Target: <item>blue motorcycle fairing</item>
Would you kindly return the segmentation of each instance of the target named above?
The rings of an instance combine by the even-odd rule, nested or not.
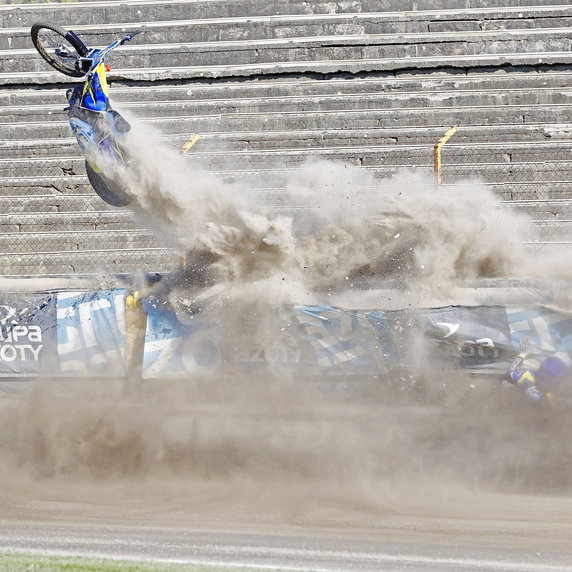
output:
[[[109,135],[100,140],[98,147],[98,151],[103,154],[114,159],[116,163],[122,166],[125,166],[125,162],[118,147],[114,146],[113,136]]]
[[[97,145],[97,136],[92,126],[88,123],[77,118],[70,118],[69,123],[80,147],[85,152]]]
[[[92,111],[103,112],[109,110],[109,101],[107,95],[104,93],[99,76],[96,72],[92,77],[90,82],[86,82],[81,99],[81,106]]]
[[[114,139],[111,133],[106,135],[99,133],[90,123],[74,117],[70,118],[69,122],[79,145],[85,154],[89,154],[95,150],[103,155],[112,159],[120,166],[125,166],[125,161],[119,148],[114,143]]]

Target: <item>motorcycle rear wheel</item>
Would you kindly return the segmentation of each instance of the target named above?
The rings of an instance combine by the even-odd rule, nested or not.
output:
[[[35,23],[31,29],[31,36],[34,46],[45,61],[58,71],[66,75],[73,77],[83,77],[86,73],[80,69],[80,58],[86,54],[88,50],[84,43],[74,33],[54,25],[43,23]]]
[[[131,202],[132,197],[112,181],[103,176],[95,171],[88,161],[86,161],[85,166],[88,179],[92,187],[102,200],[111,206],[120,207],[126,206]]]

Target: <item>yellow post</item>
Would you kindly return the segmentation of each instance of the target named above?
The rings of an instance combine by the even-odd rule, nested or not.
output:
[[[144,347],[147,318],[142,306],[142,300],[140,292],[136,291],[126,296],[125,303],[125,313],[126,329],[125,333],[126,343],[126,352],[127,372],[130,379],[136,379],[140,378]]]
[[[186,155],[193,146],[200,138],[200,134],[196,133],[181,147],[181,155]],[[180,256],[180,267],[183,269],[187,267],[187,256]]]
[[[457,126],[451,126],[446,132],[439,140],[434,147],[434,163],[435,183],[437,190],[441,184],[441,149],[449,140],[453,136],[457,130]]]
[[[191,139],[186,142],[182,147],[181,150],[181,154],[185,156],[192,147],[199,139],[201,135],[197,133],[193,135]]]

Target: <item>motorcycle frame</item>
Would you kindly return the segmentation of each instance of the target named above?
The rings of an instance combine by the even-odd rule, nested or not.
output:
[[[93,157],[99,153],[110,157],[121,166],[125,166],[126,162],[121,149],[117,142],[127,129],[118,129],[116,123],[117,114],[111,108],[109,100],[109,89],[106,73],[109,69],[104,62],[105,57],[114,49],[130,39],[139,32],[134,32],[102,49],[90,49],[78,62],[80,69],[87,70],[84,83],[80,93],[79,85],[68,91],[68,100],[70,104],[68,112],[70,126],[88,162],[94,171],[100,174],[103,170],[96,163]],[[91,115],[95,113],[100,116]]]

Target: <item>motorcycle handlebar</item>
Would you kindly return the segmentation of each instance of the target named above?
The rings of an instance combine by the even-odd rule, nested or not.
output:
[[[111,51],[129,41],[138,34],[142,32],[142,30],[137,30],[128,34],[121,40],[117,40],[108,46],[99,50],[89,50],[95,57],[90,57],[89,54],[85,57],[80,59],[90,61],[91,59],[91,64],[88,73],[97,67],[100,63],[104,61],[106,57]]]
[[[128,34],[120,41],[120,45],[121,45],[126,42],[131,40],[133,37],[142,32],[142,30],[137,30],[133,32]]]

